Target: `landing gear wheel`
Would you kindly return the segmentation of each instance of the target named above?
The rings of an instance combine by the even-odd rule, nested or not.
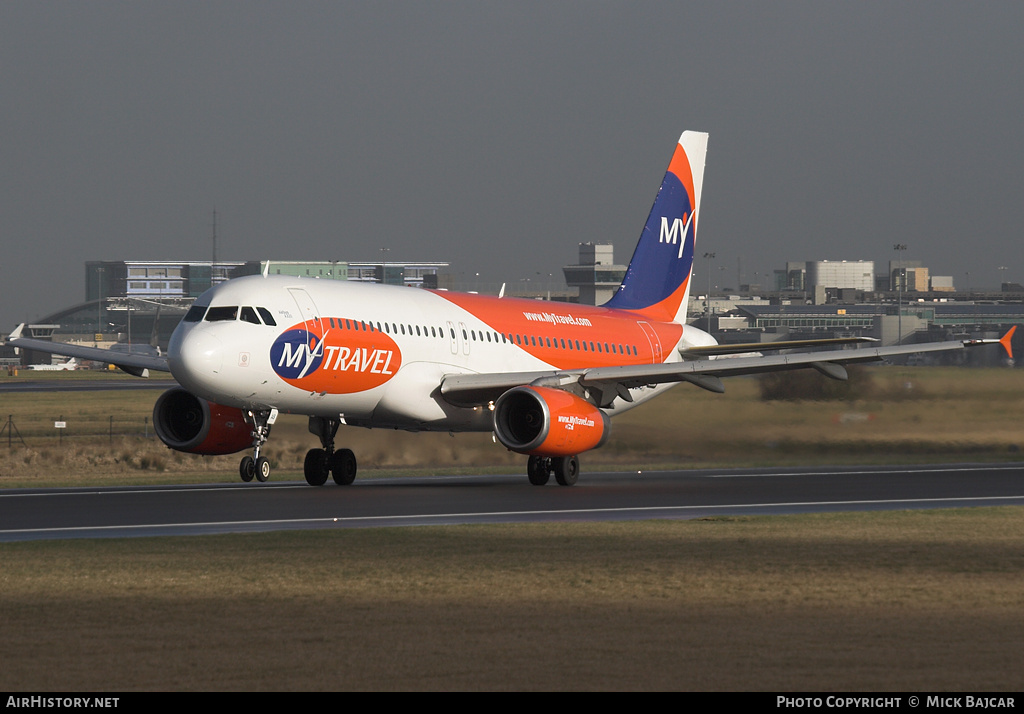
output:
[[[254,474],[257,481],[261,482],[265,482],[268,480],[271,470],[271,466],[269,460],[265,457],[261,456],[255,461],[254,468]]]
[[[329,461],[330,469],[334,481],[338,486],[350,485],[355,479],[357,468],[357,463],[353,452],[348,449],[341,449],[332,454]]]
[[[527,475],[531,484],[537,486],[543,486],[549,481],[550,475],[549,463],[547,458],[538,456],[530,456],[527,465]]]
[[[255,463],[252,457],[247,455],[242,458],[239,465],[239,473],[242,481],[247,483],[252,481],[256,471],[255,467]]]
[[[245,482],[250,482],[255,478],[261,482],[265,482],[269,477],[271,469],[269,461],[264,457],[260,457],[260,450],[267,441],[272,426],[275,422],[279,411],[275,408],[268,409],[251,409],[243,412],[243,418],[246,423],[252,426],[252,455],[243,457],[239,465],[239,472],[241,479]]]
[[[572,486],[577,482],[579,471],[579,462],[577,456],[571,456],[552,459],[552,466],[557,483],[562,486]]]
[[[321,486],[326,482],[329,472],[328,467],[327,454],[324,449],[312,449],[307,452],[304,462],[304,475],[308,484],[312,486]]]

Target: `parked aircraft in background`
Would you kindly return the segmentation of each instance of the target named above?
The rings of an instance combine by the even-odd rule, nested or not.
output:
[[[685,324],[702,190],[707,133],[684,132],[676,145],[667,172],[619,290],[607,304],[597,307],[364,283],[325,281],[266,275],[244,277],[219,284],[198,297],[171,337],[167,357],[117,354],[93,348],[53,344],[12,335],[13,345],[110,362],[140,376],[148,369],[169,370],[180,385],[161,395],[153,412],[157,435],[171,448],[199,454],[225,454],[252,449],[239,463],[243,481],[268,479],[270,462],[260,453],[280,412],[304,414],[321,445],[306,454],[303,474],[310,485],[323,485],[330,475],[339,486],[353,482],[357,468],[355,453],[334,443],[340,426],[430,431],[492,431],[502,446],[526,456],[529,482],[543,486],[552,475],[561,486],[577,482],[580,453],[600,447],[608,438],[612,417],[637,406],[682,381],[715,392],[725,391],[721,377],[809,367],[831,378],[846,379],[844,364],[877,361],[898,354],[960,349],[999,341],[1009,351],[1009,334],[1001,340],[968,340],[898,347],[848,349],[844,343],[870,340],[861,338],[719,347],[712,335]],[[837,346],[834,350],[766,355],[765,350]]]
[[[73,371],[79,369],[79,365],[76,359],[73,357],[64,362],[55,364],[38,364],[28,365],[27,368],[33,371]]]

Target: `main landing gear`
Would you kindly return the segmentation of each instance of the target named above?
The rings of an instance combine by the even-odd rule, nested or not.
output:
[[[260,456],[260,449],[268,440],[270,431],[278,415],[278,409],[268,410],[245,410],[244,415],[245,421],[253,426],[253,455],[242,457],[239,466],[239,473],[243,482],[251,482],[255,476],[256,481],[264,482],[268,480],[271,470],[270,462],[266,457]]]
[[[309,417],[309,431],[319,437],[323,448],[310,450],[306,455],[304,463],[304,475],[307,483],[313,486],[323,486],[330,474],[337,485],[341,486],[351,484],[356,477],[357,465],[354,453],[348,449],[334,450],[334,438],[340,425],[340,420],[320,417]]]
[[[530,456],[527,465],[527,473],[530,483],[537,486],[542,486],[548,483],[550,476],[554,475],[557,483],[562,486],[572,486],[577,482],[579,471],[579,462],[577,456],[553,457]]]

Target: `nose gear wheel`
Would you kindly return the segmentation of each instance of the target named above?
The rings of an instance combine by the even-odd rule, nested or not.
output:
[[[275,422],[279,411],[275,408],[267,410],[247,410],[243,412],[244,420],[252,426],[252,444],[253,452],[251,456],[247,455],[242,458],[239,464],[239,474],[242,482],[251,482],[254,478],[260,482],[266,482],[269,478],[272,468],[268,459],[260,455],[260,449],[267,442],[271,428]]]

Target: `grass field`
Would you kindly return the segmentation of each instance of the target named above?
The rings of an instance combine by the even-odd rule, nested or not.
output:
[[[738,378],[727,381],[727,392],[720,396],[683,384],[655,400],[614,419],[610,441],[602,448],[581,456],[583,470],[623,468],[738,466],[831,463],[885,463],[955,461],[1016,461],[1022,458],[1021,406],[1024,402],[1024,370],[996,369],[874,367],[855,373],[854,399],[762,401],[757,378]],[[0,465],[0,486],[71,485],[90,483],[159,483],[234,478],[239,456],[205,457],[170,452],[152,435],[151,410],[159,391],[4,394],[0,417],[11,414],[26,446],[15,441]],[[509,453],[486,434],[409,433],[398,431],[342,428],[337,442],[355,450],[363,477],[380,470],[425,473],[464,468],[477,472],[522,470],[525,457]],[[264,451],[278,472],[299,478],[306,450],[318,445],[302,417],[282,415]],[[61,416],[67,425],[62,437],[52,424]],[[810,371],[808,380],[826,379]],[[0,437],[0,450],[8,446]]]
[[[1015,508],[641,522],[474,526],[298,532],[221,536],[0,544],[0,689],[15,691],[458,689],[957,691],[1020,690],[1024,685],[1019,645],[1024,639],[1024,520]]]

